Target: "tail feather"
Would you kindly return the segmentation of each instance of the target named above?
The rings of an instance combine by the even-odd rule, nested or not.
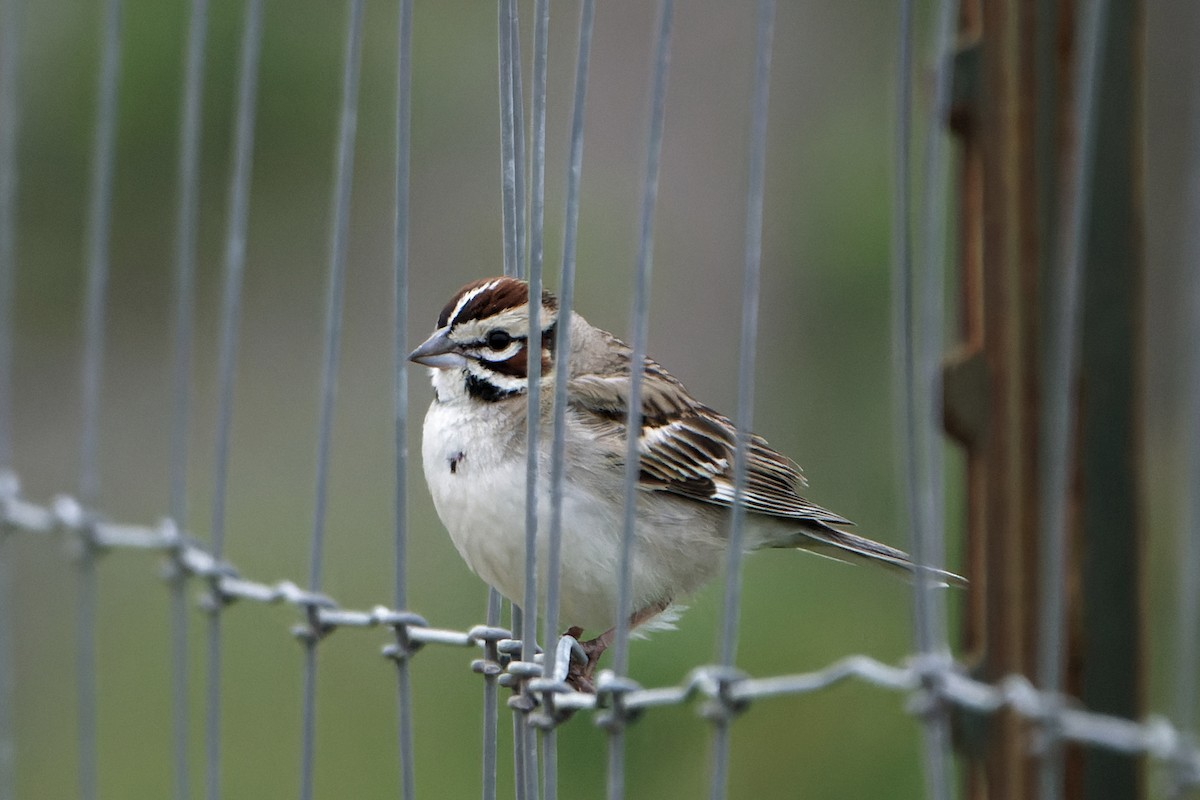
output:
[[[826,526],[822,525],[807,528],[786,546],[792,546],[848,563],[865,562],[877,564],[901,573],[911,579],[915,572],[915,566],[907,553],[864,537]],[[930,568],[930,572],[940,583],[961,588],[968,585],[967,578],[939,568]]]

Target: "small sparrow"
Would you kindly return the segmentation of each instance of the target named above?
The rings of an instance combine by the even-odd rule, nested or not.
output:
[[[478,280],[461,288],[441,311],[435,332],[408,356],[411,361],[429,367],[435,394],[424,421],[422,451],[424,472],[438,515],[467,566],[509,600],[521,604],[524,591],[528,360],[530,353],[541,360],[538,520],[538,588],[545,586],[550,507],[549,486],[553,385],[558,369],[568,370],[561,550],[561,617],[578,640],[585,629],[602,633],[583,644],[589,664],[572,670],[573,686],[590,691],[596,663],[612,639],[616,616],[632,350],[623,342],[574,314],[560,321],[556,299],[547,292],[541,296],[540,341],[529,343],[529,288],[524,281],[503,277]],[[730,420],[694,398],[678,380],[650,358],[644,359],[639,440],[641,457],[632,563],[632,627],[668,627],[674,619],[672,604],[691,594],[716,575],[724,563],[734,486],[735,427]],[[798,466],[757,436],[750,437],[745,490],[745,548],[799,548],[846,560],[867,561],[910,572],[912,563],[904,552],[839,529],[853,523],[802,498],[797,490],[806,483]],[[570,353],[556,353],[556,327],[570,324]],[[940,580],[961,584],[961,577],[938,571]]]

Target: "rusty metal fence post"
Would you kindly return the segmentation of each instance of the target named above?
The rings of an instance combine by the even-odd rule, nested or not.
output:
[[[960,140],[959,286],[963,343],[945,364],[945,419],[948,432],[967,448],[967,572],[975,578],[965,616],[964,645],[976,677],[990,683],[1012,674],[1037,676],[1041,605],[1046,601],[1039,585],[1044,481],[1038,433],[1043,419],[1043,366],[1051,324],[1061,312],[1053,278],[1062,223],[1080,151],[1081,126],[1075,114],[1081,90],[1075,65],[1078,23],[1089,4],[1064,0],[963,0],[951,125]],[[1096,76],[1099,100],[1094,129],[1094,181],[1084,197],[1082,343],[1079,383],[1073,387],[1068,506],[1069,551],[1063,580],[1066,624],[1065,656],[1058,686],[1094,711],[1142,716],[1142,565],[1137,469],[1138,311],[1141,294],[1139,148],[1141,5],[1137,0],[1106,3],[1098,24],[1101,58]],[[1038,754],[1057,747],[1016,714],[1005,710],[988,719],[961,717],[957,737],[966,758],[966,796],[996,800],[1037,797]],[[1121,754],[1069,751],[1058,796],[1136,798],[1144,792],[1139,760]]]

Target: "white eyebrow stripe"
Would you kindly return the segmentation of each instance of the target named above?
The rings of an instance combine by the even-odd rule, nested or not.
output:
[[[448,318],[447,326],[452,326],[458,315],[466,304],[483,292],[492,290],[499,284],[500,280],[493,280],[478,287],[464,294],[455,306]]]
[[[527,337],[529,323],[528,304],[523,304],[515,308],[511,308],[484,319],[471,319],[458,324],[455,329],[455,338],[462,341],[482,340],[491,330],[500,329],[508,332],[516,339],[524,341]],[[557,321],[555,315],[549,314],[543,308],[543,334]],[[452,321],[447,326],[454,325]]]

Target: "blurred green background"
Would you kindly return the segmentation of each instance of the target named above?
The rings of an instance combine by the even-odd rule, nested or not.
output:
[[[895,473],[888,274],[896,11],[889,1],[780,3],[771,96],[756,429],[807,468],[812,499],[857,521],[864,532],[901,547],[907,540]],[[246,577],[301,580],[307,574],[331,177],[345,15],[344,3],[267,2],[230,477],[227,555]],[[78,0],[27,2],[22,58],[16,357],[16,464],[27,496],[42,500],[76,489],[85,211],[98,58],[99,3]],[[169,335],[179,101],[187,3],[126,0],[102,432],[102,508],[112,519],[151,522],[166,514],[171,355]],[[677,8],[654,261],[650,352],[709,404],[734,412],[746,143],[754,34],[752,4],[703,0]],[[391,281],[395,3],[368,2],[347,279],[346,320],[334,437],[325,590],[347,608],[366,608],[391,601]],[[445,0],[415,4],[410,343],[420,342],[445,300],[462,282],[502,271],[494,3]],[[1189,224],[1182,201],[1189,129],[1177,123],[1195,58],[1172,31],[1196,30],[1197,12],[1182,0],[1149,4],[1147,106],[1147,378],[1152,610],[1171,600],[1170,550],[1177,514],[1179,344],[1182,237]],[[921,792],[918,727],[897,694],[850,684],[820,694],[760,702],[736,722],[731,787],[733,798],[914,797]],[[595,325],[627,333],[655,3],[611,0],[598,4],[582,185],[578,307]],[[780,551],[747,560],[740,665],[756,677],[815,669],[851,652],[898,662],[911,648],[909,588],[887,575]],[[154,557],[123,552],[105,556],[99,568],[99,751],[101,796],[156,799],[171,793],[166,592]],[[41,537],[17,536],[4,546],[15,565],[17,778],[20,797],[61,798],[75,795],[74,569],[65,549]],[[223,785],[227,798],[294,796],[298,779],[301,650],[288,633],[295,611],[241,603],[225,614]],[[212,0],[205,80],[197,346],[189,481],[189,530],[206,538],[210,513],[218,303],[241,2]],[[320,648],[317,796],[394,797],[398,788],[393,667],[378,654],[385,632],[339,631]],[[475,797],[480,783],[481,682],[468,668],[472,652],[430,646],[413,661],[418,792],[424,797]],[[486,589],[463,565],[437,521],[417,468],[411,472],[411,607],[439,626],[464,629],[483,620]],[[688,798],[706,792],[709,729],[691,706],[651,711],[629,731],[629,797]],[[560,3],[552,9],[547,184],[547,270],[557,275],[578,4]],[[679,629],[633,645],[632,676],[646,686],[671,684],[714,656],[720,586],[696,596]],[[582,714],[560,732],[562,797],[603,797],[604,735]],[[201,790],[203,645],[199,611],[192,621],[193,788]],[[962,522],[957,453],[950,451],[950,566],[955,567]],[[1170,628],[1152,626],[1152,696],[1164,696]],[[501,712],[501,797],[511,794],[510,718]],[[412,372],[413,453],[428,392],[423,371]]]

